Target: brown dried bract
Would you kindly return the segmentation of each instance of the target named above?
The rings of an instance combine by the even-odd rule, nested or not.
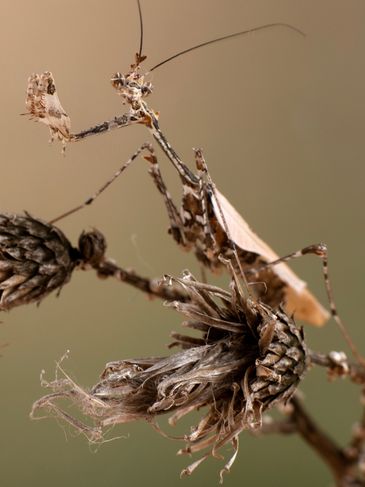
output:
[[[157,415],[172,411],[171,425],[188,413],[206,407],[198,424],[185,435],[186,446],[178,454],[203,452],[203,456],[184,470],[182,474],[191,474],[200,463],[209,456],[215,456],[218,450],[231,442],[235,452],[220,473],[228,472],[237,454],[239,433],[247,429],[260,428],[264,411],[275,404],[285,402],[291,397],[307,367],[307,353],[301,332],[296,328],[292,320],[280,310],[274,311],[267,306],[246,299],[236,278],[232,281],[230,292],[196,281],[190,273],[185,273],[184,278],[175,280],[184,288],[190,299],[185,302],[173,301],[168,304],[186,316],[183,326],[198,330],[201,338],[174,333],[175,344],[182,350],[165,358],[129,359],[107,364],[99,382],[87,393],[66,376],[49,383],[43,380],[43,385],[52,389],[53,393],[42,398],[34,404],[31,415],[41,408],[69,422],[92,441],[102,441],[104,430],[112,425],[143,419],[153,423]],[[67,398],[83,412],[92,425],[85,424],[60,408],[57,404],[59,398]]]

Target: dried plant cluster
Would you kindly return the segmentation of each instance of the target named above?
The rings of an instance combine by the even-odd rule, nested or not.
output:
[[[237,453],[238,445],[238,435],[244,430],[261,428],[263,411],[278,403],[284,403],[291,397],[307,367],[307,354],[302,335],[290,318],[279,309],[275,312],[267,306],[250,300],[244,294],[235,275],[229,292],[197,281],[187,272],[182,279],[175,279],[187,294],[187,302],[173,301],[168,304],[183,314],[187,320],[182,325],[199,331],[201,338],[174,333],[175,342],[182,350],[168,357],[124,360],[107,364],[100,381],[88,392],[81,389],[72,382],[63,378],[47,384],[54,392],[35,403],[32,415],[40,407],[66,419],[93,441],[102,439],[104,429],[111,425],[143,419],[154,423],[156,415],[172,411],[170,423],[175,424],[178,419],[192,411],[204,409],[199,423],[183,437],[188,445],[180,453],[192,453],[208,450],[202,457],[182,472],[189,475],[208,455],[216,455],[219,449],[229,443],[234,444],[234,454],[221,472],[228,471]],[[68,398],[94,422],[94,426],[87,426],[59,409],[56,402],[63,398]]]
[[[308,360],[303,338],[293,321],[280,309],[274,310],[269,306],[252,299],[238,277],[230,261],[226,261],[232,276],[230,292],[197,281],[187,271],[182,279],[166,278],[161,282],[146,279],[120,268],[111,260],[105,257],[106,241],[102,234],[96,230],[80,235],[78,248],[73,247],[61,230],[55,226],[29,215],[4,215],[0,216],[0,270],[1,310],[8,310],[15,306],[40,301],[55,289],[61,289],[70,279],[74,269],[95,269],[99,277],[113,277],[129,283],[150,294],[165,298],[170,305],[187,317],[184,326],[200,331],[201,339],[174,333],[175,343],[183,350],[169,357],[125,360],[107,365],[100,382],[88,393],[66,378],[43,384],[55,391],[34,404],[32,415],[41,407],[64,418],[89,437],[91,441],[102,441],[104,428],[111,425],[141,419],[151,422],[159,414],[173,411],[172,424],[191,411],[208,408],[197,426],[184,437],[188,445],[180,453],[190,453],[207,450],[203,457],[183,471],[188,475],[205,459],[230,442],[234,445],[234,454],[221,473],[228,471],[237,453],[239,433],[244,430],[261,428],[263,411],[278,403],[284,403],[291,397],[307,366]],[[93,427],[84,425],[57,406],[59,398],[70,398],[94,423]]]
[[[107,245],[105,238],[98,230],[81,233],[77,248],[73,247],[71,243],[59,228],[40,219],[35,218],[28,214],[22,215],[0,214],[0,311],[7,311],[17,306],[34,302],[40,303],[50,293],[55,290],[59,291],[71,278],[72,274],[75,269],[87,270],[94,269],[100,278],[114,277],[120,281],[125,282],[151,295],[167,299],[175,299],[186,300],[186,294],[181,290],[173,286],[168,286],[159,279],[153,279],[142,277],[130,270],[122,269],[112,260],[105,257]]]
[[[181,438],[186,444],[179,454],[199,454],[199,458],[181,473],[189,475],[209,456],[217,457],[220,450],[228,444],[233,445],[233,453],[221,471],[220,477],[230,469],[237,455],[239,434],[245,430],[261,433],[298,433],[315,450],[331,469],[338,487],[365,486],[365,414],[346,448],[341,448],[320,429],[305,410],[295,392],[306,370],[314,364],[326,367],[332,377],[346,377],[363,388],[365,381],[365,362],[353,346],[357,362],[351,363],[342,351],[323,355],[307,349],[302,331],[294,321],[295,316],[317,326],[324,324],[329,314],[285,263],[289,259],[312,253],[321,257],[332,314],[343,332],[343,325],[337,314],[327,273],[327,248],[323,245],[313,245],[278,260],[277,254],[254,233],[225,197],[217,189],[210,176],[201,150],[195,150],[196,174],[192,172],[176,153],[160,129],[157,113],[148,106],[146,100],[153,88],[141,72],[142,46],[127,74],[116,73],[111,81],[128,110],[125,114],[77,133],[72,133],[70,119],[60,103],[52,74],[48,71],[29,77],[26,105],[30,118],[49,126],[52,139],[60,140],[65,148],[66,143],[137,123],[146,127],[178,173],[182,186],[183,195],[180,209],[173,203],[164,181],[152,146],[144,143],[109,181],[84,203],[51,222],[46,222],[28,215],[0,215],[0,312],[16,306],[41,301],[53,290],[60,290],[70,279],[75,269],[94,270],[99,278],[111,277],[131,285],[149,295],[164,299],[166,304],[184,315],[183,327],[194,331],[195,335],[174,332],[171,346],[180,349],[166,357],[121,360],[107,364],[96,385],[87,391],[71,380],[58,363],[56,379],[41,382],[51,392],[34,403],[31,416],[39,419],[41,410],[64,420],[93,442],[102,442],[111,426],[141,419],[148,421],[159,431],[157,416],[170,412],[170,425],[194,411],[199,411],[200,417],[196,425]],[[146,152],[152,178],[165,203],[172,236],[181,247],[193,250],[198,260],[210,270],[227,269],[230,277],[229,291],[198,281],[187,270],[181,278],[152,279],[120,267],[106,255],[106,239],[99,231],[83,232],[75,248],[54,222],[93,202],[142,152]],[[265,414],[272,406],[284,406],[283,421],[265,421]],[[288,27],[301,34],[298,30],[285,24],[271,24],[235,34],[230,37],[274,26]],[[85,419],[78,419],[80,411]]]

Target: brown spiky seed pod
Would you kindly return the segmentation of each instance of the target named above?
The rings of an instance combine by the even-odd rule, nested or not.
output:
[[[85,267],[88,262],[92,267],[96,253],[98,259],[104,253],[106,246],[104,237],[97,231],[82,234],[79,241],[80,250],[73,247],[62,231],[53,225],[39,219],[34,218],[28,214],[22,215],[12,215],[0,214],[0,311],[8,310],[16,306],[33,302],[39,302],[55,289],[59,289],[68,282],[75,267],[81,264]]]
[[[222,472],[229,470],[238,450],[238,436],[245,429],[260,428],[264,411],[276,404],[288,401],[294,392],[307,367],[307,353],[302,333],[282,310],[274,310],[258,302],[253,301],[244,294],[236,277],[232,281],[230,292],[196,281],[191,274],[185,273],[183,279],[170,280],[180,284],[190,298],[185,301],[176,300],[168,304],[188,318],[182,325],[201,332],[200,338],[174,333],[175,345],[180,346],[182,350],[168,357],[123,360],[107,364],[99,382],[88,393],[66,377],[46,384],[55,392],[35,402],[32,414],[41,407],[68,421],[92,441],[102,441],[104,428],[109,429],[111,425],[142,419],[152,422],[157,415],[172,411],[171,425],[188,413],[206,408],[198,424],[184,436],[187,446],[178,453],[187,454],[204,451],[204,456],[184,470],[183,474],[190,474],[208,455],[216,456],[218,450],[231,442],[235,450],[233,456],[226,464]],[[61,398],[68,398],[82,410],[95,426],[88,426],[58,407],[57,402]]]

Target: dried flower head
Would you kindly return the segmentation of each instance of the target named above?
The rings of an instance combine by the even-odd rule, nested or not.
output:
[[[39,302],[55,289],[59,289],[68,282],[75,267],[80,265],[84,268],[88,265],[93,266],[96,259],[102,260],[106,246],[104,237],[96,230],[81,235],[79,241],[79,249],[74,248],[60,229],[46,222],[34,218],[28,214],[22,215],[12,215],[0,214],[0,311],[8,310],[16,306],[32,302]]]
[[[33,405],[32,418],[40,407],[66,420],[87,436],[90,441],[102,441],[104,429],[109,426],[141,419],[154,422],[156,416],[171,411],[170,424],[175,424],[178,419],[192,411],[206,408],[198,424],[183,438],[188,445],[178,453],[187,454],[204,451],[203,456],[181,472],[188,475],[204,460],[227,444],[233,443],[234,453],[221,472],[228,472],[238,452],[238,436],[243,430],[261,428],[263,412],[275,404],[285,402],[291,397],[304,373],[307,365],[307,353],[301,332],[296,328],[292,320],[281,310],[274,311],[266,305],[252,301],[245,296],[235,275],[232,281],[230,292],[196,281],[190,273],[186,272],[182,279],[175,280],[182,286],[190,299],[184,302],[175,300],[167,304],[185,315],[183,326],[198,330],[201,334],[200,338],[174,333],[174,345],[181,346],[181,351],[164,358],[155,358],[123,360],[107,364],[99,382],[88,393],[66,376],[50,383],[43,381],[43,385],[52,389],[53,393],[42,398]],[[93,424],[82,423],[60,408],[56,402],[61,398],[67,398],[80,409]]]

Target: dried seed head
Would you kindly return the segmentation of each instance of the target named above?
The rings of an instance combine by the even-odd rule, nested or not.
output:
[[[59,229],[40,220],[32,218],[29,214],[22,216],[1,214],[0,219],[0,310],[7,310],[15,306],[41,300],[53,290],[62,286],[69,281],[72,272],[75,266],[74,250],[68,240]]]
[[[124,360],[107,364],[100,381],[88,393],[66,377],[46,384],[56,393],[44,397],[35,403],[32,414],[39,408],[44,408],[68,421],[92,441],[101,441],[103,429],[113,424],[129,422],[138,419],[153,421],[157,415],[172,411],[171,424],[191,411],[207,408],[198,424],[183,438],[188,445],[178,453],[183,454],[205,451],[203,457],[184,470],[183,474],[189,474],[206,458],[228,443],[232,443],[235,451],[233,456],[222,471],[228,471],[237,452],[239,435],[244,429],[260,428],[263,412],[275,404],[285,402],[290,398],[303,375],[307,364],[307,353],[303,338],[291,319],[280,310],[275,312],[267,306],[246,300],[240,290],[238,280],[233,280],[230,292],[198,282],[188,273],[181,279],[175,280],[184,288],[190,299],[184,302],[174,301],[168,304],[185,315],[187,319],[182,325],[202,332],[200,338],[174,333],[175,344],[183,350],[168,357]],[[95,425],[89,426],[80,422],[61,410],[56,403],[60,397],[71,399]]]
[[[32,217],[28,214],[22,215],[10,215],[0,214],[0,311],[8,310],[16,306],[33,302],[39,302],[55,289],[59,289],[68,282],[75,267],[80,266],[85,269],[88,264],[93,267],[103,259],[106,246],[105,240],[101,233],[95,230],[81,235],[79,240],[80,250],[74,248],[60,229],[46,222]]]
[[[81,256],[82,262],[86,263],[93,267],[98,265],[104,258],[107,246],[106,239],[102,233],[95,229],[91,232],[84,232],[80,235],[78,244]]]

